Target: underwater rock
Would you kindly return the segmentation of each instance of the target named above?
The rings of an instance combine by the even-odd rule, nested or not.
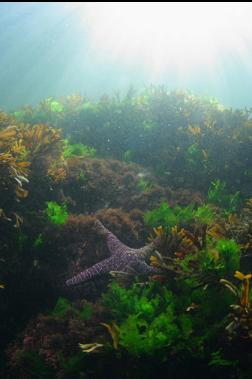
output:
[[[69,200],[70,209],[75,213],[87,213],[94,212],[103,208],[121,208],[126,211],[136,208],[147,210],[149,206],[154,206],[169,195],[169,190],[158,185],[157,180],[149,173],[145,175],[145,181],[140,181],[138,174],[143,171],[143,167],[136,164],[129,164],[112,159],[85,158],[75,157],[67,160],[67,176],[60,183],[56,184],[55,188],[62,192],[64,198]],[[74,203],[70,201],[74,198]]]
[[[62,369],[62,363],[64,359],[80,353],[79,343],[92,342],[98,342],[103,344],[107,339],[107,332],[99,323],[105,320],[108,320],[111,315],[107,309],[99,305],[95,305],[84,300],[69,304],[64,314],[57,314],[52,311],[46,315],[41,314],[29,321],[28,325],[25,329],[7,349],[7,354],[9,361],[10,370],[13,376],[12,377],[24,378],[28,379],[33,378],[34,372],[36,368],[41,370],[42,366],[48,367],[59,370]],[[31,358],[35,355],[41,360],[41,365],[32,367],[32,362]],[[86,313],[82,311],[88,308],[92,313],[92,318]],[[30,368],[28,362],[30,361]]]

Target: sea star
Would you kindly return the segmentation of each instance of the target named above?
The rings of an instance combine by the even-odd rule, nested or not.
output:
[[[70,286],[76,284],[92,279],[97,276],[108,273],[111,271],[122,271],[126,272],[130,269],[134,269],[137,273],[146,274],[156,274],[160,273],[160,269],[148,265],[145,261],[152,253],[159,243],[161,239],[157,238],[149,244],[137,249],[131,248],[125,245],[98,220],[95,223],[95,230],[104,235],[111,255],[110,257],[99,262],[66,281],[66,285]]]

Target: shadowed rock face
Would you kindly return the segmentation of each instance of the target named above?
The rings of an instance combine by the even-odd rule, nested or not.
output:
[[[76,284],[92,279],[97,276],[114,271],[123,271],[127,272],[128,270],[133,268],[137,272],[143,274],[155,274],[160,273],[160,270],[149,265],[145,261],[150,255],[159,243],[159,239],[158,238],[151,243],[141,248],[135,249],[129,247],[124,244],[98,220],[95,224],[96,231],[100,233],[105,237],[111,256],[74,276],[66,281],[66,285],[70,286]]]

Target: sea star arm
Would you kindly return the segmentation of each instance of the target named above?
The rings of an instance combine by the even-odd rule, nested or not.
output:
[[[68,286],[78,284],[82,282],[90,280],[94,278],[95,277],[108,272],[112,270],[115,266],[112,261],[111,257],[99,262],[85,270],[74,276],[66,281],[66,285]]]
[[[95,227],[98,232],[105,236],[107,244],[108,247],[111,254],[111,255],[123,253],[130,248],[124,244],[111,232],[98,220],[95,223]]]
[[[137,249],[135,249],[135,252],[140,256],[145,259],[148,259],[151,255],[155,249],[157,249],[160,243],[160,239],[158,236],[156,239],[147,245],[141,248]]]

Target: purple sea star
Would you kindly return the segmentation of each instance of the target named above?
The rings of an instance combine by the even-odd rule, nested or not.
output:
[[[156,274],[160,273],[160,269],[150,266],[144,261],[149,258],[160,242],[159,238],[157,238],[147,245],[141,248],[136,249],[128,247],[124,244],[111,232],[98,220],[95,223],[95,227],[98,232],[105,236],[106,240],[111,256],[103,261],[99,262],[66,281],[66,285],[68,286],[80,283],[92,279],[97,276],[108,273],[111,271],[122,271],[126,272],[132,269],[141,274]]]

